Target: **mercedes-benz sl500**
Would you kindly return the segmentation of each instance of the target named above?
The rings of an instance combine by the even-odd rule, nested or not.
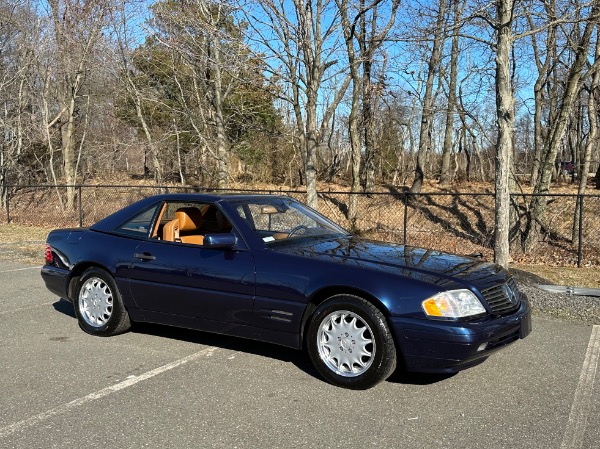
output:
[[[368,388],[389,377],[398,365],[407,371],[450,373],[474,366],[498,350],[530,334],[531,327],[529,302],[507,271],[497,265],[477,259],[413,247],[368,240],[354,236],[315,211],[287,196],[253,195],[167,194],[145,198],[103,219],[88,228],[54,230],[49,234],[42,276],[49,291],[72,302],[81,328],[92,335],[109,336],[127,331],[133,322],[151,322],[241,337],[307,350],[316,369],[328,381],[339,386],[356,389]]]

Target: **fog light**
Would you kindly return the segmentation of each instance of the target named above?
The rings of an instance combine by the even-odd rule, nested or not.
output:
[[[482,351],[486,349],[488,344],[487,342],[482,344],[478,347],[477,351]]]

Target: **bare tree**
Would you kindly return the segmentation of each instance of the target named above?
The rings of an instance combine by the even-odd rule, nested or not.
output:
[[[587,91],[588,98],[587,101],[587,115],[589,130],[582,157],[582,162],[578,170],[579,176],[578,194],[581,195],[585,194],[591,162],[593,150],[598,147],[598,114],[596,97],[599,93],[600,81],[600,70],[596,70],[591,77],[590,85]],[[580,196],[577,202],[577,207],[575,207],[572,234],[572,241],[577,243],[579,236],[578,232],[579,224],[580,209],[582,206]],[[600,37],[597,34],[594,55],[594,61],[600,61]]]
[[[59,127],[65,181],[67,185],[66,207],[71,210],[74,206],[77,162],[77,127],[82,126],[81,133],[85,132],[86,121],[79,120],[81,116],[85,116],[88,112],[86,108],[87,101],[83,101],[82,93],[88,72],[92,69],[95,48],[101,39],[101,30],[107,26],[107,16],[111,6],[108,1],[86,0],[48,0],[53,26],[56,63],[54,67],[50,66],[46,79],[48,85],[46,91],[49,92],[51,87],[56,90],[58,109],[56,113],[48,110],[46,114],[47,128]],[[49,140],[50,152],[53,150]],[[47,103],[48,108],[53,106]]]
[[[448,88],[448,99],[446,113],[446,120],[444,137],[442,155],[442,162],[440,176],[440,184],[445,187],[450,183],[452,179],[450,175],[450,158],[453,145],[454,115],[457,107],[456,96],[458,73],[459,41],[459,27],[462,17],[465,1],[461,0],[453,0],[453,19],[452,38],[450,68]]]
[[[422,110],[417,157],[414,181],[410,188],[410,193],[417,193],[421,191],[422,186],[425,175],[425,170],[428,154],[431,150],[432,140],[431,136],[434,116],[434,85],[439,66],[441,59],[445,34],[447,0],[439,0],[437,6],[437,11],[435,23],[432,33],[433,36],[431,52],[427,64],[427,78],[425,84],[425,90],[422,105]]]
[[[281,90],[283,99],[289,102],[294,112],[296,135],[303,158],[307,192],[307,203],[316,209],[318,203],[316,186],[317,176],[317,152],[323,141],[331,119],[350,82],[350,75],[341,73],[336,58],[340,37],[340,26],[338,14],[331,10],[333,2],[329,0],[320,0],[304,2],[297,0],[286,2],[274,0],[267,0],[256,3],[254,10],[246,10],[253,35],[249,37],[255,45],[257,53],[265,54],[268,66],[272,73],[271,82],[276,83],[282,82],[286,87]],[[332,88],[332,95],[321,109],[319,102],[324,100],[326,84],[335,78],[339,80]]]
[[[228,70],[232,74],[231,65],[225,61],[224,52],[224,46],[229,39],[227,21],[229,17],[230,9],[222,2],[199,0],[194,0],[179,13],[172,10],[170,19],[176,21],[180,28],[185,34],[187,39],[170,41],[165,43],[179,53],[193,73],[196,98],[199,100],[198,83],[206,83],[206,91],[209,108],[206,112],[207,120],[203,121],[212,127],[212,136],[214,140],[214,150],[206,140],[206,148],[210,150],[217,163],[216,178],[218,188],[226,188],[230,177],[229,164],[229,147],[226,134],[226,128],[224,108],[228,95],[233,91],[235,84],[235,76],[230,76],[230,83],[224,83],[224,75]],[[229,58],[229,62],[236,60],[235,56]],[[196,125],[195,130],[201,129]]]
[[[343,31],[346,44],[349,67],[352,80],[352,87],[350,111],[348,118],[348,129],[351,151],[350,157],[351,165],[351,194],[349,198],[348,209],[348,218],[353,229],[356,225],[356,221],[358,198],[356,193],[360,191],[360,171],[362,156],[361,137],[361,133],[359,129],[359,119],[358,115],[360,104],[361,93],[360,72],[360,60],[355,49],[354,36],[355,28],[356,24],[351,22],[350,13],[347,0],[336,0],[341,14]]]
[[[361,0],[356,8],[351,8],[350,0],[336,0],[340,13],[352,83],[351,107],[348,119],[348,127],[351,150],[351,192],[356,194],[360,189],[360,179],[361,161],[365,172],[365,190],[370,191],[374,183],[374,162],[377,142],[375,138],[374,115],[377,108],[379,93],[381,88],[375,90],[372,81],[372,72],[375,62],[375,55],[377,51],[384,43],[387,35],[395,22],[396,12],[400,4],[400,0],[392,0],[387,11],[387,19],[382,26],[379,25],[380,17],[379,8],[387,5],[383,0],[376,0],[372,3],[368,4]],[[350,195],[348,211],[349,219],[353,227],[356,219],[357,207],[357,195]],[[364,133],[364,159],[361,142],[361,133],[359,129],[359,111],[362,96],[362,122]]]
[[[550,132],[547,150],[543,155],[540,167],[540,173],[534,188],[534,193],[539,194],[532,198],[530,206],[527,227],[524,238],[524,248],[529,251],[538,240],[541,227],[541,219],[546,209],[548,198],[544,195],[549,192],[550,183],[555,161],[568,124],[570,115],[580,89],[585,66],[587,61],[592,35],[598,19],[600,10],[600,4],[599,0],[594,0],[591,4],[588,17],[583,22],[583,31],[580,36],[574,36],[571,44],[575,58],[564,81],[564,91],[557,107],[556,119]],[[593,69],[597,68],[596,64]]]
[[[375,182],[375,160],[378,154],[375,126],[375,115],[379,107],[379,102],[383,88],[387,63],[386,56],[380,66],[381,73],[377,82],[373,82],[374,72],[376,63],[375,56],[384,43],[396,19],[396,13],[400,4],[400,0],[391,0],[388,7],[385,2],[376,0],[371,4],[365,4],[364,0],[358,3],[360,8],[354,20],[354,28],[358,31],[353,33],[356,37],[357,44],[360,51],[360,58],[362,65],[362,122],[364,130],[364,144],[363,183],[365,191],[371,191]]]
[[[0,132],[2,136],[0,140],[0,199],[4,205],[8,192],[7,185],[17,183],[31,175],[27,172],[32,170],[26,162],[31,156],[29,142],[35,142],[39,135],[39,122],[34,115],[37,111],[36,93],[31,89],[32,81],[35,77],[36,47],[39,43],[40,35],[40,26],[33,5],[28,2],[16,2],[10,1],[0,6]]]
[[[533,56],[538,72],[534,87],[534,95],[535,109],[533,118],[534,122],[534,151],[531,175],[531,184],[535,185],[538,179],[540,164],[548,132],[544,127],[543,122],[543,111],[546,100],[545,92],[551,88],[549,78],[556,60],[557,32],[558,24],[552,24],[544,30],[545,39],[543,43],[539,43],[538,33],[534,32],[531,36]],[[556,17],[556,0],[550,0],[543,3],[547,17]],[[541,25],[534,22],[532,11],[527,11],[526,16],[530,30],[535,31]],[[558,92],[548,92],[547,98],[552,102]],[[554,108],[550,107],[547,112],[552,116]]]

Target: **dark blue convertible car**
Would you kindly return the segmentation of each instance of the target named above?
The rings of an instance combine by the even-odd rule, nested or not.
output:
[[[341,387],[366,389],[387,378],[399,364],[408,371],[451,373],[476,365],[501,348],[529,335],[531,328],[529,303],[509,274],[499,266],[471,258],[424,249],[360,239],[304,205],[286,196],[246,195],[170,194],[145,198],[105,218],[88,228],[54,230],[49,234],[42,276],[50,291],[73,302],[81,329],[91,334],[105,336],[126,332],[133,322],[152,322],[260,340],[299,349],[306,348],[317,370],[328,381]]]

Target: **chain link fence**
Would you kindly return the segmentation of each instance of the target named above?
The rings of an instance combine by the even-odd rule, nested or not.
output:
[[[365,237],[469,255],[480,255],[489,260],[493,259],[494,223],[494,193],[449,193],[441,192],[413,194],[401,191],[353,194],[348,192],[320,191],[319,196],[319,211],[341,225]],[[546,211],[539,223],[540,231],[526,253],[523,249],[522,238],[528,227],[528,214],[533,194],[514,194],[512,198],[512,231],[511,254],[514,261],[525,263],[540,263],[558,265],[600,265],[600,195],[545,194]],[[133,202],[156,193],[189,193],[206,191],[195,187],[110,185],[98,186],[79,185],[75,187],[76,197],[72,208],[66,207],[67,186],[9,186],[4,206],[0,216],[0,222],[48,228],[87,226]],[[307,192],[290,190],[261,190],[227,189],[220,193],[242,193],[285,194],[305,203]],[[356,218],[351,222],[349,215],[350,195],[356,195]]]

